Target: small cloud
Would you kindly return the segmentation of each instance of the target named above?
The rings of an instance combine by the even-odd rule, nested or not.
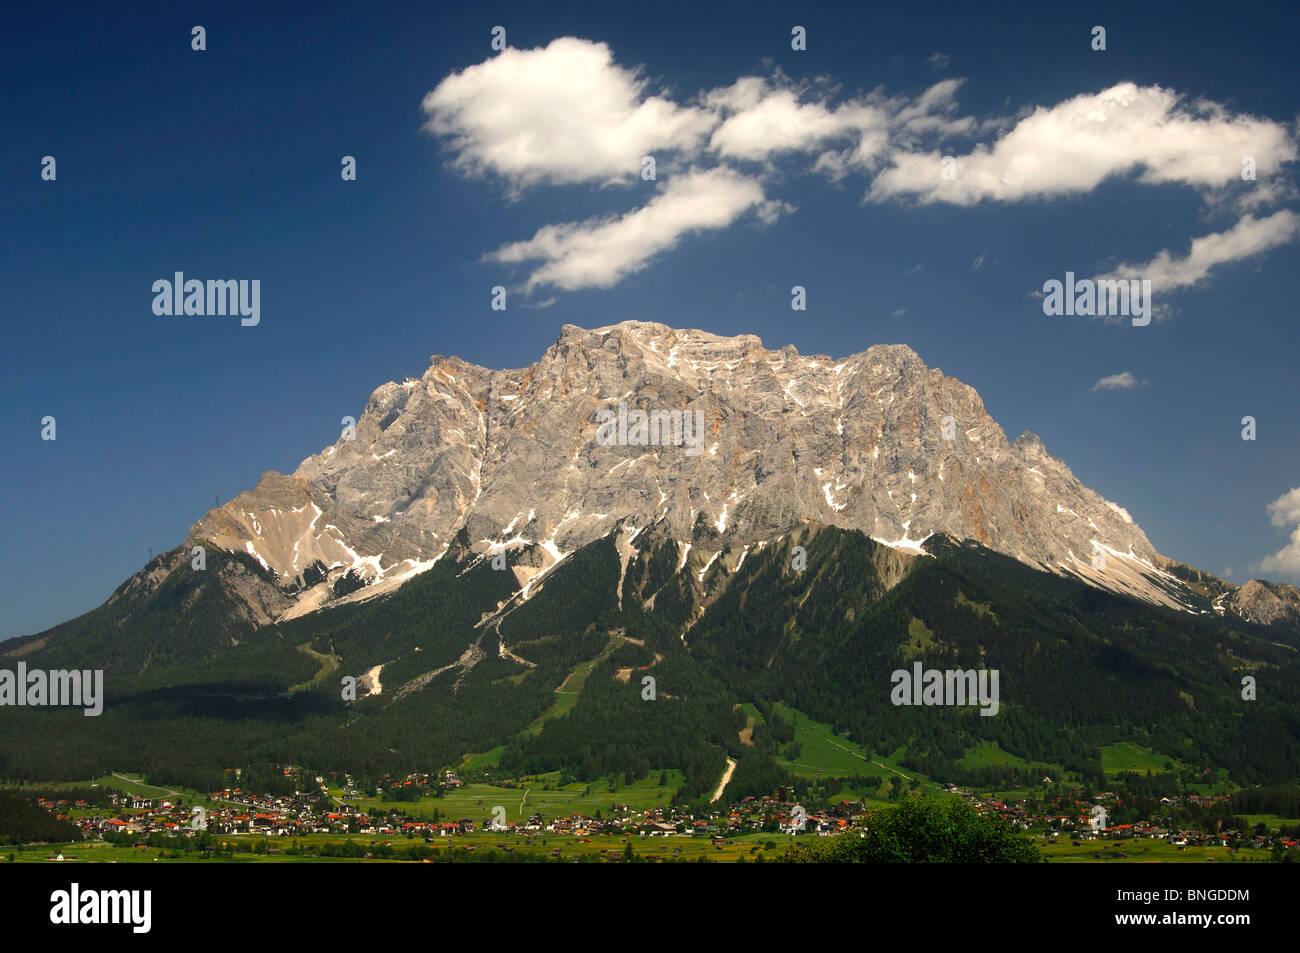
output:
[[[526,303],[516,306],[522,309],[534,309],[539,310],[549,308],[557,303],[557,298],[551,297],[534,304]]]
[[[906,313],[906,308],[899,308],[891,313],[891,318],[897,319],[903,317]]]
[[[1092,391],[1111,390],[1129,390],[1146,385],[1147,381],[1137,379],[1131,372],[1126,371],[1118,374],[1103,377],[1096,382],[1091,389]]]
[[[1267,508],[1273,525],[1280,527],[1295,524],[1289,543],[1277,552],[1262,559],[1251,569],[1264,573],[1273,573],[1300,582],[1300,487],[1296,487],[1269,504]]]
[[[787,202],[776,200],[766,200],[756,207],[756,214],[764,226],[774,224],[780,217],[797,211],[797,207]]]
[[[927,57],[925,62],[931,69],[937,72],[946,69],[949,65],[951,61],[951,57],[947,54],[940,52],[936,52]]]
[[[907,270],[906,274],[910,276],[919,273],[924,267],[924,263],[919,263]]]
[[[1228,566],[1223,570],[1223,574],[1224,578],[1231,579],[1234,573],[1233,567]]]
[[[973,260],[972,264],[973,270],[978,271],[983,266],[989,255],[989,250],[985,249]]]

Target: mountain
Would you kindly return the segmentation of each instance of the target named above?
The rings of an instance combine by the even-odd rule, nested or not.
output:
[[[768,794],[800,771],[783,706],[830,725],[838,734],[911,772],[954,783],[1019,787],[1039,782],[1046,766],[1104,786],[1102,747],[1125,742],[1156,751],[1189,784],[1224,775],[1244,784],[1292,781],[1300,776],[1300,640],[1261,625],[1147,603],[1026,565],[971,541],[936,534],[919,554],[877,543],[860,532],[809,522],[747,550],[725,547],[718,559],[682,557],[679,542],[662,522],[637,534],[630,552],[618,530],[572,553],[525,597],[510,572],[494,570],[461,532],[439,563],[386,597],[348,603],[257,628],[215,654],[163,657],[157,651],[173,634],[162,606],[138,602],[128,622],[93,645],[87,627],[81,649],[112,659],[103,716],[85,719],[78,710],[10,708],[0,725],[0,775],[37,780],[81,779],[127,769],[198,789],[219,790],[229,767],[266,778],[281,764],[303,764],[372,782],[451,767],[508,779],[558,771],[558,779],[637,778],[669,769],[681,772],[676,801],[706,799],[732,758],[738,765],[727,789],[732,796]],[[937,669],[992,669],[1001,673],[998,717],[983,717],[972,707],[898,707],[892,704],[892,673],[918,664]],[[56,641],[23,654],[30,667],[68,660]],[[213,575],[168,599],[212,599],[219,582]],[[967,760],[991,745],[1008,759],[982,767]],[[145,667],[121,644],[155,647]],[[1242,700],[1245,675],[1258,679],[1258,700]],[[357,678],[356,699],[340,695],[342,676]],[[758,712],[762,723],[746,725],[745,704]]]
[[[1266,625],[1294,626],[1300,615],[1300,590],[1291,585],[1271,583],[1259,580],[1250,580],[1239,588],[1233,589],[1223,596],[1215,608],[1233,614],[1245,620]]]
[[[1124,509],[1086,488],[1029,433],[1009,442],[970,387],[929,368],[906,346],[878,346],[841,360],[765,349],[759,340],[632,322],[590,331],[568,326],[534,366],[498,372],[435,355],[422,378],[378,387],[351,431],[288,475],[275,473],[198,520],[182,545],[154,559],[93,612],[0,649],[32,666],[105,668],[107,701],[102,718],[62,710],[10,709],[0,727],[0,775],[85,778],[126,767],[207,789],[232,765],[257,773],[287,761],[368,777],[470,764],[511,777],[553,770],[570,779],[679,769],[682,800],[712,791],[728,757],[740,764],[728,790],[767,793],[793,769],[776,704],[794,708],[913,770],[950,780],[992,777],[965,764],[965,753],[992,742],[1021,760],[994,773],[1021,783],[1042,763],[1100,779],[1102,746],[1126,740],[1158,751],[1197,779],[1220,770],[1245,783],[1300,777],[1300,592],[1262,581],[1238,587],[1159,554]],[[890,673],[921,661],[928,667],[1000,670],[1000,714],[893,705]],[[1243,700],[1244,676],[1258,679],[1258,701]],[[339,692],[344,675],[358,679],[355,699]],[[654,705],[641,694],[645,677],[658,684]],[[655,444],[637,421],[638,410],[654,422]],[[746,729],[745,704],[766,716]]]
[[[435,564],[462,528],[480,553],[506,551],[521,587],[620,524],[630,533],[663,521],[683,548],[714,555],[724,546],[751,547],[807,520],[858,530],[885,544],[913,553],[934,532],[971,540],[1037,567],[1158,604],[1209,612],[1209,598],[1173,572],[1124,509],[1088,489],[1029,432],[1009,442],[974,389],[927,366],[905,345],[878,346],[842,359],[769,350],[753,335],[726,337],[638,321],[590,331],[568,325],[537,363],[518,371],[495,371],[435,355],[422,378],[379,386],[350,433],[300,465],[292,476],[269,472],[256,487],[203,516],[190,531],[188,542],[248,554],[274,575],[280,594],[266,592],[258,601],[272,613],[289,591],[294,605],[278,611],[288,619],[341,599],[369,598],[390,591]],[[600,442],[601,411],[618,414],[620,407],[704,424],[682,435],[682,446]]]

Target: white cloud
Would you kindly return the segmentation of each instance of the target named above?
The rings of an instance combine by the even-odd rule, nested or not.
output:
[[[763,220],[770,221],[782,211],[780,203],[767,202],[759,182],[721,167],[672,177],[649,204],[618,217],[542,227],[530,240],[505,245],[488,257],[504,264],[539,260],[544,263],[529,276],[527,290],[546,284],[565,290],[611,287],[625,277],[644,269],[653,256],[674,246],[685,234],[726,227],[752,208]]]
[[[830,76],[796,84],[778,70],[770,79],[750,75],[680,102],[652,87],[639,68],[620,67],[605,43],[564,36],[534,50],[510,49],[443,79],[423,100],[427,129],[442,139],[453,167],[466,176],[495,175],[505,182],[512,196],[542,184],[629,184],[639,180],[643,155],[655,156],[660,191],[647,205],[607,219],[544,226],[531,239],[504,245],[488,257],[499,262],[542,261],[527,283],[561,288],[610,287],[691,232],[726,227],[752,208],[764,224],[795,210],[792,204],[766,196],[759,178],[745,178],[727,166],[762,162],[761,182],[770,187],[795,165],[838,181],[852,174],[874,177],[865,198],[879,202],[902,199],[970,206],[986,200],[1010,202],[1086,193],[1112,177],[1131,176],[1140,184],[1182,183],[1200,191],[1211,210],[1245,215],[1230,231],[1197,238],[1184,258],[1163,251],[1147,264],[1123,266],[1162,290],[1200,283],[1217,264],[1249,257],[1296,237],[1297,216],[1289,210],[1256,220],[1249,212],[1296,197],[1296,187],[1277,173],[1299,153],[1291,128],[1267,119],[1231,114],[1224,106],[1129,82],[1015,115],[978,119],[960,114],[955,96],[965,81],[945,78],[915,95],[888,97],[881,91],[844,99]],[[947,143],[954,138],[984,140],[957,158],[955,178],[943,179],[942,155],[961,152]],[[1257,180],[1240,179],[1242,157],[1254,157]],[[947,67],[947,54],[935,53],[926,61],[934,68]],[[985,252],[972,263],[977,271],[987,262]]]
[[[892,165],[874,179],[867,198],[877,201],[913,196],[922,203],[943,202],[969,206],[985,200],[1015,201],[1088,192],[1110,177],[1137,172],[1141,184],[1179,183],[1213,190],[1240,182],[1242,156],[1254,155],[1259,179],[1266,179],[1298,156],[1295,142],[1283,124],[1248,116],[1230,116],[1222,106],[1201,100],[1190,104],[1172,90],[1126,82],[1094,94],[1082,94],[1050,108],[1038,107],[991,145],[981,144],[957,161],[957,174],[951,181],[940,178],[940,153],[899,152],[892,156]]]
[[[1131,372],[1127,371],[1118,374],[1101,377],[1092,387],[1092,391],[1109,390],[1130,390],[1145,385],[1147,381],[1137,379]]]
[[[1207,202],[1213,209],[1226,205],[1239,212],[1244,212],[1294,201],[1300,197],[1300,192],[1292,182],[1277,178],[1266,181],[1258,181],[1230,196],[1207,195]]]
[[[794,90],[777,90],[727,119],[712,135],[710,146],[726,158],[759,159],[772,153],[811,149],[823,140],[844,134],[844,129],[833,113],[818,103],[800,103]]]
[[[972,266],[973,270],[977,271],[981,269],[987,259],[989,253],[989,249],[984,249],[972,262]]]
[[[814,171],[826,174],[833,180],[839,180],[851,172],[873,174],[894,154],[914,147],[918,141],[970,136],[982,129],[998,126],[1000,120],[982,124],[971,117],[957,117],[955,94],[965,80],[949,79],[935,84],[915,98],[905,96],[886,99],[877,94],[842,105],[833,113],[844,128],[844,134],[856,138],[856,144],[842,150],[824,152],[815,162]]]
[[[852,139],[857,143],[841,153],[833,153],[839,162],[824,157],[819,160],[819,168],[839,177],[852,165],[866,165],[883,153],[888,141],[889,116],[885,110],[864,100],[850,100],[832,109],[822,102],[802,102],[803,90],[789,85],[777,87],[760,77],[742,77],[734,85],[714,90],[705,96],[704,103],[724,117],[710,139],[710,148],[726,159],[762,160],[781,153],[809,152],[832,140]]]
[[[558,299],[554,297],[550,297],[541,301],[534,303],[522,303],[516,306],[525,309],[544,310],[555,305]]]
[[[938,133],[947,136],[972,134],[979,127],[973,117],[954,117],[957,109],[956,93],[965,81],[961,79],[946,79],[933,85],[913,101],[895,100],[894,126],[914,136],[929,133]]]
[[[941,71],[947,68],[951,61],[951,57],[947,54],[940,52],[935,52],[926,58],[926,64],[932,69],[936,71]]]
[[[797,207],[789,203],[777,200],[766,200],[759,204],[756,210],[756,214],[761,222],[765,225],[772,225],[782,216],[797,211]]]
[[[1294,240],[1300,231],[1300,217],[1288,210],[1281,210],[1262,220],[1248,214],[1226,232],[1209,234],[1193,239],[1188,255],[1178,257],[1165,250],[1146,263],[1121,265],[1104,277],[1151,279],[1153,291],[1168,291],[1201,283],[1207,279],[1212,267],[1249,258]]]
[[[1300,580],[1300,487],[1296,487],[1268,505],[1268,511],[1273,524],[1280,527],[1296,524],[1288,544],[1277,552],[1261,560],[1258,565],[1259,572],[1273,573],[1294,579]]]
[[[628,181],[639,175],[643,154],[694,151],[718,120],[710,111],[681,106],[662,96],[647,95],[647,83],[636,71],[618,66],[608,45],[566,36],[534,50],[507,49],[481,63],[447,77],[422,100],[429,131],[448,140],[455,167],[466,174],[496,173],[517,189],[535,184]]]
[[[1280,527],[1292,523],[1300,523],[1300,486],[1291,490],[1268,505],[1268,511],[1273,524]]]

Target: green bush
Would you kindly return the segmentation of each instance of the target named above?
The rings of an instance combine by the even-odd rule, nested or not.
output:
[[[1027,837],[1000,818],[982,815],[961,801],[921,795],[907,797],[871,816],[864,831],[852,831],[820,840],[812,845],[790,847],[785,858],[786,862],[820,863],[1041,863],[1039,851]]]

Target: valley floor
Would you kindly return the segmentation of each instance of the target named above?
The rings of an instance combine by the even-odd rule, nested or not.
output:
[[[511,853],[564,861],[597,860],[604,862],[624,862],[624,852],[630,842],[635,860],[647,862],[700,861],[729,863],[779,860],[789,845],[812,836],[749,834],[714,842],[708,838],[681,835],[660,837],[601,835],[579,838],[553,836],[522,838],[479,832],[429,843],[437,860],[453,852]],[[199,851],[185,852],[154,848],[122,847],[93,842],[8,848],[2,858],[12,855],[16,863],[61,863],[67,864],[90,863],[245,863],[350,862],[375,863],[402,862],[378,858],[319,857],[316,852],[326,845],[341,845],[348,841],[367,847],[385,843],[400,851],[426,842],[417,838],[376,838],[329,835],[307,835],[299,838],[272,841],[266,853],[215,854],[206,857]],[[1042,838],[1033,838],[1048,863],[1216,863],[1220,864],[1269,863],[1269,851],[1242,849],[1235,852],[1223,847],[1178,848],[1165,842],[1146,840],[1081,845],[1053,844]],[[219,840],[232,844],[262,841],[261,836],[228,834]]]

